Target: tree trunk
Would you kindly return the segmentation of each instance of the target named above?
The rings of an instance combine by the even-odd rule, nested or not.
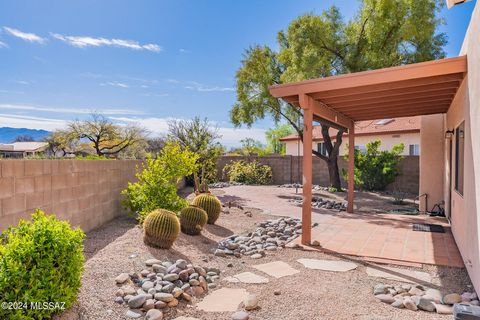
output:
[[[327,160],[327,164],[329,173],[329,178],[330,186],[336,189],[337,190],[341,190],[341,182],[340,178],[338,165],[337,158],[338,155],[331,155],[335,158]]]

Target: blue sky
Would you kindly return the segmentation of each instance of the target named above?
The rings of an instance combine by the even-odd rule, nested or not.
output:
[[[237,145],[241,138],[248,136],[264,141],[264,130],[272,125],[270,121],[261,121],[251,129],[233,130],[229,120],[229,109],[235,101],[234,76],[245,48],[253,44],[266,44],[276,48],[276,34],[299,15],[309,12],[319,13],[333,4],[337,5],[346,18],[352,17],[358,6],[358,1],[296,0],[215,0],[127,1],[123,0],[43,1],[2,0],[0,4],[0,126],[38,128],[50,130],[64,126],[68,120],[85,118],[92,110],[100,111],[120,123],[135,121],[147,127],[155,135],[166,131],[166,120],[173,118],[190,118],[196,115],[207,117],[219,127],[223,144],[230,146]],[[450,38],[446,50],[449,56],[456,56],[459,52],[475,1],[442,12],[447,24],[443,29]]]

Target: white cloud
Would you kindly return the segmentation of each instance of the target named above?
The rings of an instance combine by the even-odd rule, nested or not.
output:
[[[53,107],[39,106],[29,105],[7,104],[0,104],[0,110],[32,111],[43,112],[61,113],[82,114],[90,114],[93,112],[99,112],[106,115],[139,115],[143,114],[143,112],[130,109],[91,108],[78,108],[70,107],[72,108],[60,107]]]
[[[50,33],[50,35],[56,39],[60,40],[69,44],[75,47],[82,48],[93,46],[94,47],[106,46],[119,47],[127,48],[135,50],[146,50],[154,52],[159,52],[163,50],[159,45],[155,44],[140,44],[139,42],[131,40],[116,39],[98,38],[86,36],[67,36],[55,33]]]
[[[21,80],[16,80],[15,82],[19,84],[25,85],[29,85],[30,83],[29,81]]]
[[[221,92],[234,91],[234,88],[228,87],[210,86],[206,85],[193,81],[188,81],[189,85],[185,86],[186,89],[199,91],[200,92]]]
[[[40,129],[51,131],[57,129],[63,128],[67,125],[67,121],[58,119],[45,118],[39,117],[21,116],[6,114],[0,114],[0,123],[5,127],[19,128]]]
[[[218,131],[221,136],[220,141],[222,144],[228,147],[236,147],[241,145],[240,140],[247,138],[252,138],[265,144],[265,129],[257,128],[238,128],[222,127],[218,126]],[[173,118],[162,118],[150,117],[146,118],[130,117],[110,117],[111,119],[125,124],[130,123],[138,124],[144,127],[150,132],[158,134],[166,134],[168,130],[168,121],[175,119]],[[212,122],[212,127],[216,127],[216,123]]]
[[[9,34],[16,37],[26,41],[31,42],[43,43],[47,40],[33,33],[28,33],[20,31],[20,30],[4,26],[3,29]]]
[[[191,52],[183,48],[180,48],[179,51],[181,53],[189,53]]]
[[[8,45],[5,43],[1,41],[0,42],[0,48],[4,47],[2,48],[8,48]]]
[[[128,86],[127,84],[115,81],[113,81],[111,82],[102,83],[99,85],[104,86],[111,86],[123,88],[129,88],[129,84]]]

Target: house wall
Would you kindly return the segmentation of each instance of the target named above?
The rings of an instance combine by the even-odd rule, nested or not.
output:
[[[445,114],[422,116],[421,121],[421,130],[420,139],[422,147],[422,152],[420,158],[420,171],[419,194],[424,196],[420,197],[420,211],[424,211],[431,210],[436,203],[445,200],[444,193],[444,177],[445,167],[444,156],[445,134]]]
[[[446,128],[455,129],[461,122],[465,121],[464,178],[464,191],[463,196],[452,189],[452,207],[451,216],[452,230],[458,247],[464,260],[467,270],[477,292],[480,292],[480,173],[480,132],[479,128],[480,120],[480,37],[480,5],[477,1],[460,55],[467,55],[468,65],[468,73],[459,90],[446,116]],[[452,167],[455,168],[455,158],[453,156]],[[446,153],[445,157],[448,166],[448,154]],[[455,144],[453,148],[455,153]]]
[[[405,147],[402,155],[409,155],[409,144],[416,144],[420,145],[420,132],[414,133],[406,133],[394,134],[382,135],[360,136],[355,136],[355,143],[358,147],[359,145],[364,146],[368,143],[377,140],[381,140],[381,150],[391,150],[393,146],[400,143],[404,143]],[[297,141],[286,141],[286,155],[290,155],[294,156],[298,155],[298,145]],[[343,144],[340,149],[340,155],[342,156],[348,153],[347,146],[347,142],[348,138],[345,136],[342,143]],[[312,145],[312,149],[317,150],[317,143],[322,141],[314,141]],[[303,155],[303,145],[300,141],[300,155]]]
[[[16,225],[20,219],[28,219],[34,210],[39,208],[64,220],[68,220],[74,225],[79,226],[85,231],[91,230],[124,213],[121,204],[121,190],[125,188],[129,181],[135,181],[136,165],[141,164],[140,160],[0,160],[0,232],[11,225]]]
[[[261,157],[251,156],[247,157],[239,156],[222,156],[217,163],[218,178],[221,180],[226,180],[226,177],[222,174],[224,166],[232,161],[242,160],[249,161],[255,160],[263,164],[269,165],[272,169],[272,173],[273,179],[272,183],[277,185],[295,183],[301,183],[303,158],[294,156],[269,156]],[[401,163],[401,168],[402,174],[395,179],[397,180],[386,188],[391,191],[397,190],[414,194],[418,194],[419,186],[419,157],[415,156],[406,156]],[[329,186],[329,179],[328,170],[325,162],[317,157],[313,157],[312,170],[313,172],[312,183],[323,186]],[[347,161],[342,157],[338,157],[338,163],[341,173],[343,169],[347,169]],[[348,186],[342,177],[342,184],[344,187]]]

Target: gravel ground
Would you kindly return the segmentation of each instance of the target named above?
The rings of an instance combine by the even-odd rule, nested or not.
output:
[[[221,287],[245,288],[251,293],[257,293],[260,308],[251,312],[251,319],[376,319],[451,319],[453,316],[443,316],[433,313],[399,310],[375,300],[371,288],[380,281],[367,276],[365,270],[365,262],[351,257],[337,257],[330,254],[292,249],[286,249],[271,253],[261,260],[254,260],[248,257],[238,258],[222,258],[212,256],[219,240],[232,234],[253,230],[257,222],[272,219],[271,215],[262,214],[260,210],[249,208],[231,208],[228,215],[223,213],[215,226],[208,225],[201,236],[190,236],[182,234],[171,250],[164,250],[147,247],[142,240],[142,232],[133,219],[119,218],[88,234],[85,243],[86,262],[82,288],[76,305],[55,318],[59,320],[82,319],[125,319],[126,307],[113,302],[117,288],[114,279],[121,272],[141,271],[145,260],[153,257],[161,260],[168,259],[175,260],[181,258],[201,266],[219,267],[222,271],[221,278],[246,271],[251,271],[264,276],[261,272],[248,266],[278,260],[286,262],[302,272],[295,275],[276,279],[267,276],[270,280],[269,284],[251,285],[221,282]],[[440,289],[450,292],[461,292],[471,290],[469,277],[464,269],[424,266],[423,271],[429,272]],[[333,259],[341,259],[354,260],[360,264],[356,270],[343,273],[327,272],[307,269],[297,262],[298,258]],[[181,315],[212,320],[231,319],[231,313],[207,313],[197,310],[194,305],[182,303],[165,314],[165,319],[173,319]],[[252,211],[252,217],[245,216],[245,211]],[[281,295],[274,295],[274,290],[281,290]],[[396,282],[384,280],[390,285]],[[230,262],[234,267],[227,267]]]

